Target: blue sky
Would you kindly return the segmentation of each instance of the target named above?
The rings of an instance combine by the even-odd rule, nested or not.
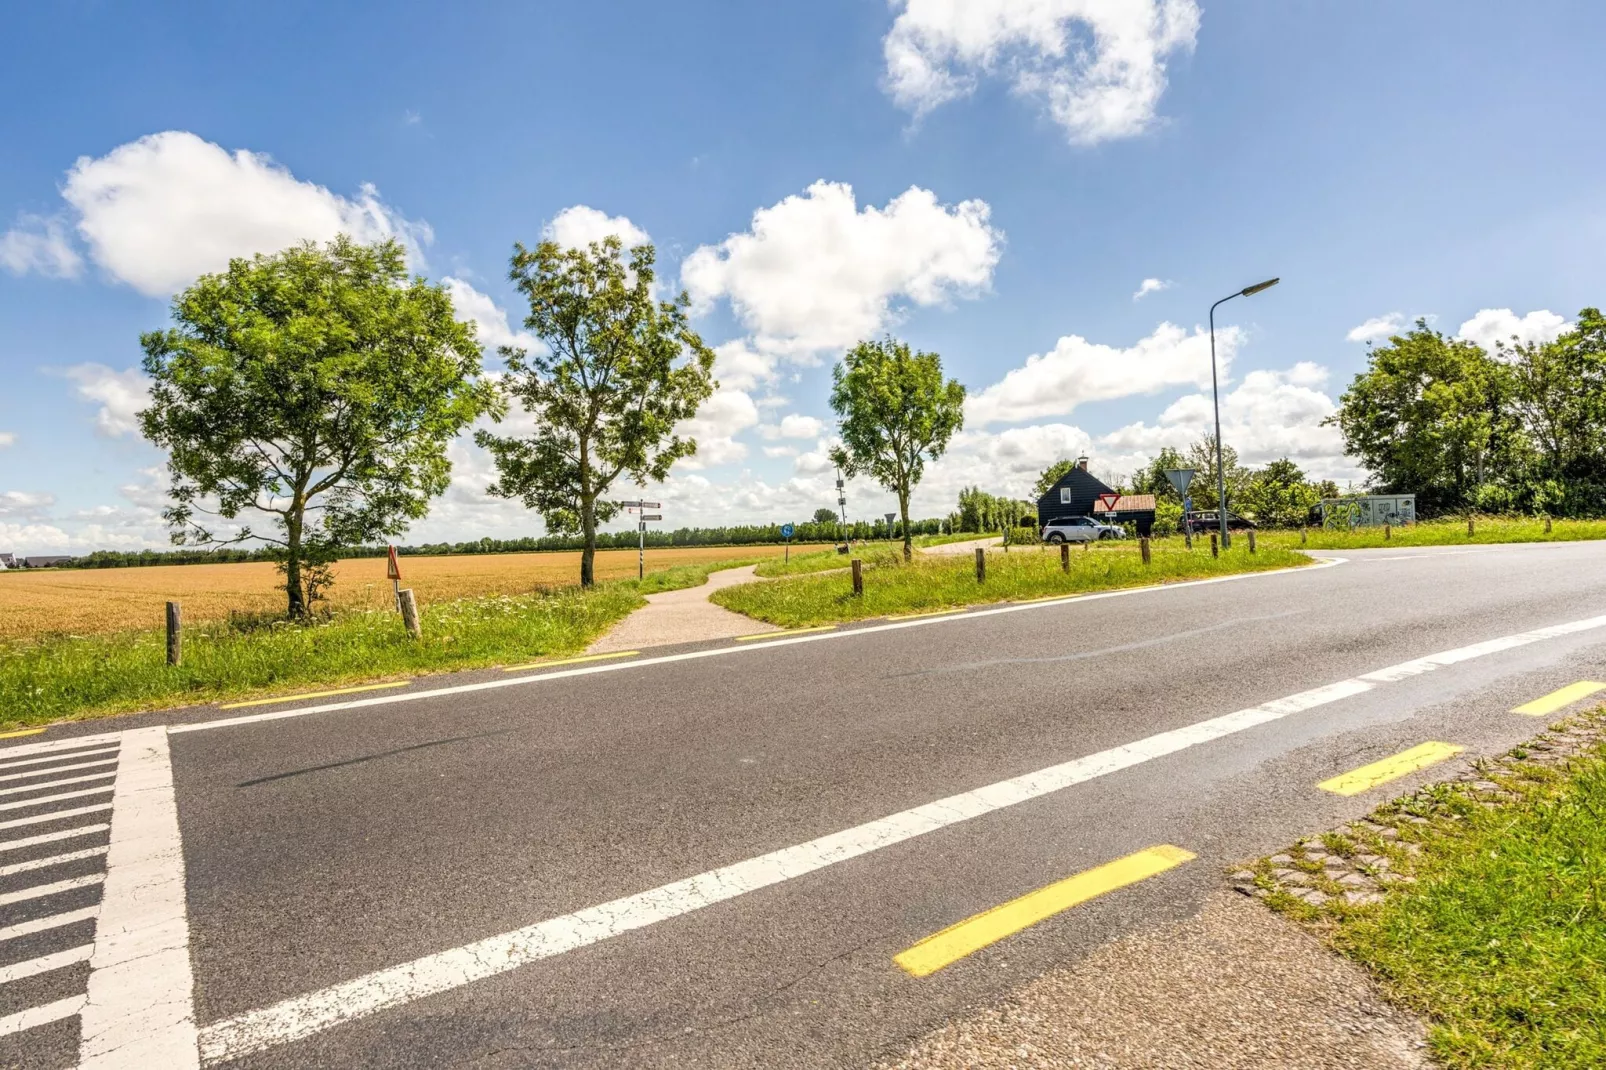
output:
[[[1602,294],[1602,74],[1591,46],[1606,30],[1606,9],[1589,3],[1194,3],[1190,0],[826,0],[746,5],[278,4],[272,8],[65,2],[10,10],[0,145],[0,549],[31,553],[161,544],[162,456],[128,429],[141,397],[138,333],[164,324],[167,296],[185,280],[237,256],[344,229],[407,236],[421,271],[450,285],[490,340],[509,335],[522,316],[504,274],[512,241],[583,240],[609,230],[651,236],[667,281],[692,289],[705,339],[719,347],[722,390],[696,425],[702,456],[660,488],[669,524],[797,518],[830,501],[828,367],[854,338],[889,330],[938,353],[972,393],[966,428],[915,498],[920,514],[946,513],[961,484],[1020,494],[1044,464],[1085,450],[1104,473],[1128,471],[1162,446],[1196,440],[1207,416],[1208,351],[1198,334],[1212,299],[1273,274],[1282,286],[1224,307],[1228,441],[1256,464],[1288,454],[1318,477],[1359,478],[1323,417],[1366,357],[1363,337],[1422,314],[1450,334],[1546,337]],[[411,539],[536,533],[537,518],[484,496],[486,458],[462,442],[453,489]],[[869,516],[888,508],[884,492],[855,484],[849,512]]]

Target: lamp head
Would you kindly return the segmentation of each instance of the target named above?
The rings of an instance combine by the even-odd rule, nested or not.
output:
[[[1281,278],[1274,278],[1246,287],[1240,293],[1241,296],[1251,296],[1278,284]]]

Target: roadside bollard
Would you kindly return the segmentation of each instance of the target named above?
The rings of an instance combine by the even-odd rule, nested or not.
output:
[[[1191,530],[1185,527],[1184,532],[1185,548],[1190,551],[1193,549]]]
[[[1062,571],[1068,573],[1070,569],[1070,564],[1069,543],[1060,543],[1060,555]]]
[[[863,596],[863,587],[862,564],[861,559],[853,558],[851,562],[852,580],[853,592],[855,596]]]
[[[421,625],[414,593],[411,589],[404,589],[399,592],[399,601],[404,624],[409,635],[415,639],[421,638]]]
[[[1307,528],[1301,526],[1301,545],[1306,545],[1308,535]]]
[[[1475,534],[1475,522],[1473,517],[1469,516],[1467,522],[1467,533],[1468,537],[1473,537]]]
[[[1548,515],[1545,520],[1545,532],[1547,535],[1552,533],[1552,520]]]
[[[1143,564],[1147,566],[1151,564],[1151,549],[1149,537],[1144,537],[1140,539],[1140,551]]]
[[[1211,552],[1213,557],[1219,557],[1218,536],[1213,531],[1210,537]]]
[[[1248,549],[1251,554],[1256,553],[1256,532],[1251,528],[1247,533],[1248,541]]]
[[[983,548],[977,547],[975,551],[975,569],[977,582],[983,582],[985,579],[985,554]]]
[[[166,606],[166,661],[169,666],[180,666],[182,657],[181,614],[181,603],[176,601],[167,601]]]
[[[1385,541],[1391,540],[1391,524],[1385,521]]]
[[[1092,540],[1087,540],[1082,543],[1085,551],[1090,551],[1092,548]]]

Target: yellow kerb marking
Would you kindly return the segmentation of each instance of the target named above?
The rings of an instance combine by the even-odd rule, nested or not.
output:
[[[1042,596],[1026,599],[1017,599],[1011,600],[1017,604],[1025,604],[1043,602],[1057,600],[1066,600],[1078,597],[1080,596],[1074,593],[1067,593]]]
[[[1463,746],[1430,741],[1395,755],[1322,782],[1316,785],[1323,790],[1345,796],[1353,796],[1376,786],[1438,763],[1464,750]]]
[[[1556,712],[1596,693],[1606,689],[1606,683],[1591,681],[1582,681],[1567,686],[1528,703],[1515,707],[1512,712],[1532,716],[1541,716]]]
[[[887,617],[882,618],[890,622],[926,618],[936,616],[964,613],[963,607],[955,607],[946,609]]]
[[[1196,857],[1193,853],[1171,845],[1157,845],[1072,876],[967,919],[924,939],[893,958],[895,962],[914,977],[925,977],[964,957],[1072,907],[1122,887],[1151,877]]]
[[[0,733],[0,739],[6,739],[39,734],[45,732],[45,727],[19,730],[2,733]]]
[[[582,656],[559,660],[532,663],[516,666],[504,667],[503,671],[510,672],[543,669],[553,667],[635,656],[639,655],[640,651],[624,651],[619,652]]]
[[[409,682],[387,683],[292,695],[220,705],[219,709],[234,709],[281,703],[307,699],[329,697],[347,694],[409,686]]]
[[[785,630],[779,630],[751,635],[736,637],[734,641],[739,642],[768,639],[783,638],[790,636],[834,630],[836,625],[825,625],[813,627]]]

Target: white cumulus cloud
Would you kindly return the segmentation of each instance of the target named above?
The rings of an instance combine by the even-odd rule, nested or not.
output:
[[[693,438],[697,444],[697,454],[677,463],[677,469],[695,470],[714,467],[744,459],[748,451],[746,444],[736,441],[735,436],[759,424],[759,412],[751,397],[744,391],[721,386],[699,409],[695,417],[678,425],[675,431],[682,436]]]
[[[823,422],[819,418],[795,413],[784,415],[778,424],[762,425],[759,429],[760,436],[768,440],[783,439],[811,439],[819,436],[823,427]]]
[[[727,298],[737,318],[752,335],[745,354],[754,360],[747,374],[758,377],[757,365],[785,356],[808,360],[820,351],[843,348],[873,336],[894,321],[902,305],[930,306],[986,290],[1002,247],[1002,234],[989,225],[990,207],[979,199],[944,206],[932,192],[913,186],[883,207],[859,207],[850,185],[819,181],[800,194],[754,212],[750,229],[694,251],[682,264],[682,282],[699,308]]]
[[[966,401],[966,423],[976,429],[994,422],[1018,422],[1069,414],[1080,404],[1154,392],[1178,385],[1208,386],[1212,377],[1209,334],[1197,328],[1192,332],[1167,322],[1132,346],[1123,348],[1094,343],[1075,335],[1063,336],[1049,353],[1031,355],[1023,366],[1011,370],[1004,378]],[[1217,358],[1224,376],[1243,338],[1240,328],[1228,327],[1216,331]]]
[[[883,44],[886,88],[896,103],[920,116],[945,103],[972,93],[983,76],[1005,78],[1018,95],[1040,102],[1073,143],[1089,144],[1139,134],[1151,125],[1167,84],[1165,63],[1174,54],[1193,49],[1201,18],[1197,0],[892,0],[899,13]]]
[[[0,432],[0,448],[9,447],[15,443],[17,437],[14,432]]]
[[[65,374],[75,385],[75,393],[82,400],[101,405],[95,418],[97,433],[110,437],[139,433],[137,413],[149,404],[150,381],[138,368],[120,372],[99,363],[84,363],[67,368]]]
[[[1537,310],[1519,317],[1509,308],[1480,310],[1476,315],[1461,324],[1456,336],[1477,344],[1490,354],[1496,353],[1497,343],[1506,345],[1550,342],[1574,326],[1562,316],[1547,310]]]
[[[1159,292],[1168,289],[1174,284],[1170,281],[1151,277],[1142,280],[1138,289],[1133,293],[1132,298],[1134,302],[1138,301],[1152,293]]]
[[[1387,338],[1405,329],[1406,319],[1402,313],[1395,312],[1371,318],[1351,329],[1346,336],[1346,340],[1353,342],[1364,342]]]
[[[76,277],[82,269],[82,259],[72,246],[63,221],[59,216],[48,218],[25,214],[19,218],[17,226],[0,236],[0,265],[17,276],[33,272],[49,277],[66,278]]]
[[[577,205],[562,210],[543,228],[542,237],[565,247],[582,249],[609,236],[617,235],[626,249],[650,242],[649,234],[624,216],[611,217],[600,210],[583,205]]]
[[[458,320],[476,322],[477,336],[482,345],[492,349],[507,346],[533,351],[545,350],[543,344],[533,336],[510,326],[508,314],[490,297],[460,278],[446,276],[442,281],[451,298]]]
[[[325,241],[342,232],[364,242],[393,237],[407,241],[415,257],[419,246],[431,240],[428,225],[408,221],[381,200],[374,186],[364,185],[353,199],[297,178],[266,155],[242,149],[232,152],[186,131],[168,131],[139,138],[98,157],[81,157],[68,172],[61,192],[79,238],[87,245],[90,259],[114,278],[150,296],[165,296],[189,284],[199,274],[223,270],[230,258],[274,252],[303,240]],[[6,249],[32,250],[29,268],[65,273],[76,253],[46,230],[12,230],[3,239]]]

